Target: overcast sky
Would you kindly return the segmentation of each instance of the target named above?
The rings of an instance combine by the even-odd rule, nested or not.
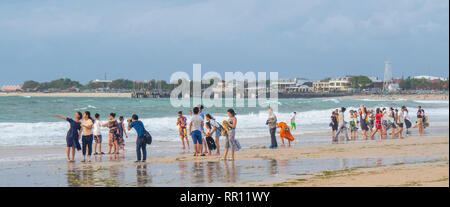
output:
[[[206,0],[188,1],[120,1],[104,0],[89,1],[79,0],[68,1],[52,0],[1,0],[0,5],[0,84],[19,84],[26,80],[47,81],[63,77],[71,78],[85,83],[93,79],[103,79],[104,73],[108,73],[108,79],[125,78],[134,80],[169,79],[172,72],[183,71],[192,73],[192,63],[201,63],[203,72],[217,71],[222,73],[226,71],[278,71],[280,78],[306,77],[315,80],[331,76],[356,75],[383,76],[384,61],[391,60],[394,77],[423,74],[448,77],[449,64],[449,0],[321,0],[307,1],[291,0],[287,1],[247,0],[210,1]]]

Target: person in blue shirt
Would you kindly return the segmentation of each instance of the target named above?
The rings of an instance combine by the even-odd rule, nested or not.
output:
[[[54,115],[53,117],[62,119],[68,121],[70,124],[70,128],[67,134],[66,138],[66,142],[67,146],[66,147],[67,161],[70,162],[75,162],[74,158],[75,156],[75,149],[80,150],[81,146],[79,142],[81,128],[81,124],[80,119],[81,121],[82,116],[81,112],[76,112],[75,114],[75,118],[73,119],[57,115]],[[70,153],[71,152],[72,157],[70,160]]]
[[[135,162],[137,163],[142,162],[146,162],[147,153],[146,148],[146,141],[144,137],[145,135],[145,129],[143,123],[140,121],[139,120],[137,115],[135,114],[133,114],[131,120],[128,120],[128,131],[129,131],[133,128],[136,130],[137,134],[136,147],[137,159]],[[141,151],[142,153],[142,161],[141,158]]]

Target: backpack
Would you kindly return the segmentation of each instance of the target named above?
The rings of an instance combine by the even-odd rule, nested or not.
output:
[[[143,129],[144,130],[144,134],[143,138],[145,139],[146,143],[146,144],[151,145],[152,143],[152,137],[150,133],[144,128],[143,124],[139,121],[138,122]]]

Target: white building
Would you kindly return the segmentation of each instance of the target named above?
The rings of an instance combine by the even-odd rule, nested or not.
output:
[[[446,81],[447,80],[446,78],[431,76],[427,76],[424,75],[420,76],[416,76],[412,78],[415,79],[423,79],[430,80],[430,81],[438,79],[442,81]]]

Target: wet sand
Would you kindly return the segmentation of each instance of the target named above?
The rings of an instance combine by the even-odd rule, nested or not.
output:
[[[341,170],[327,171],[308,176],[300,176],[296,178],[292,178],[279,183],[269,183],[258,185],[256,186],[298,187],[312,187],[316,186],[327,187],[412,187],[416,186],[431,187],[449,187],[449,165],[448,161],[436,161],[436,162],[416,164],[411,164],[397,163],[392,166],[376,167],[372,167],[368,168],[364,167],[359,167]]]
[[[260,147],[250,147],[236,153],[236,161],[219,161],[219,157],[193,157],[191,153],[183,153],[171,156],[155,156],[155,145],[149,146],[150,157],[146,164],[137,164],[133,162],[135,158],[134,152],[128,150],[126,154],[116,156],[112,155],[96,156],[92,163],[80,163],[80,153],[77,153],[77,163],[69,163],[64,160],[64,148],[50,147],[39,147],[34,153],[49,151],[48,159],[42,157],[36,160],[14,161],[0,161],[0,177],[6,179],[0,179],[0,186],[257,186],[261,185],[266,186],[444,186],[448,186],[448,173],[449,139],[447,127],[446,133],[433,136],[411,136],[404,139],[395,139],[367,141],[344,141],[338,144],[318,144],[294,146],[290,148],[268,149],[252,149]],[[21,151],[16,147],[6,151],[2,158],[16,154]],[[62,157],[56,159],[49,154],[58,154]],[[31,147],[21,147],[22,152],[26,152]],[[314,136],[309,139],[319,139],[321,136]]]

